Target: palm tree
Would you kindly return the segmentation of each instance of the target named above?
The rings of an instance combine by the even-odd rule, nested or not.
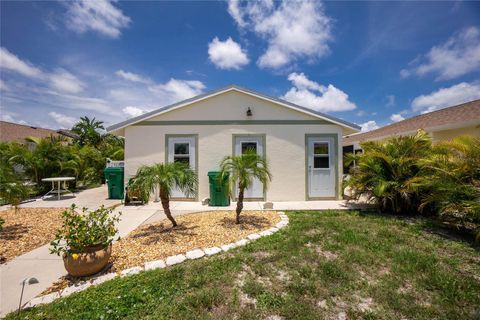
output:
[[[105,129],[103,125],[103,121],[96,121],[95,117],[91,119],[85,116],[80,118],[80,119],[72,128],[72,132],[76,133],[79,137],[77,141],[82,146],[86,144],[96,146],[102,141],[102,136],[99,131]]]
[[[220,173],[219,178],[221,182],[226,175],[229,175],[229,183],[232,187],[236,182],[238,185],[238,197],[236,209],[236,223],[240,224],[240,214],[243,208],[244,191],[252,185],[255,178],[259,180],[263,185],[264,192],[267,188],[268,184],[272,177],[269,171],[267,162],[265,158],[257,154],[252,150],[238,156],[226,156],[222,161],[220,165]]]
[[[420,204],[420,195],[414,184],[417,178],[422,176],[423,165],[421,161],[432,153],[432,145],[430,137],[424,131],[420,131],[414,136],[403,136],[391,139],[385,142],[367,142],[361,145],[365,153],[358,155],[352,155],[348,157],[349,161],[355,160],[357,165],[353,170],[350,178],[346,181],[346,185],[352,188],[354,198],[365,196],[378,206],[379,210],[383,212],[406,213],[416,213]]]
[[[174,162],[172,163],[159,163],[149,166],[143,166],[139,168],[133,180],[132,184],[134,188],[146,190],[149,193],[159,190],[161,202],[166,216],[172,223],[173,227],[177,227],[177,223],[171,214],[169,204],[171,194],[173,189],[178,187],[187,197],[196,193],[197,189],[197,174],[186,164],[178,162]]]
[[[480,138],[476,138],[471,136],[462,136],[449,141],[442,141],[435,145],[433,154],[422,161],[424,168],[424,176],[415,180],[413,185],[423,192],[422,202],[420,208],[430,207],[434,207],[442,217],[458,221],[464,224],[472,223],[477,225],[477,239],[480,240],[480,189]]]

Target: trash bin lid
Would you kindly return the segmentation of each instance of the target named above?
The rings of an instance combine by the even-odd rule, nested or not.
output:
[[[106,167],[104,170],[105,173],[110,172],[124,172],[124,168],[122,167]]]

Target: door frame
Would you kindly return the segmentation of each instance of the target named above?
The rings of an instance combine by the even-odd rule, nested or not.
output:
[[[170,163],[168,162],[169,150],[169,139],[172,138],[194,138],[195,144],[195,171],[197,175],[197,185],[196,187],[197,191],[194,197],[190,198],[171,198],[172,200],[193,201],[199,201],[199,178],[198,180],[199,172],[199,167],[198,165],[199,161],[198,154],[199,156],[198,148],[199,150],[198,138],[199,134],[165,134],[165,163]]]
[[[309,201],[316,200],[335,200],[340,199],[340,191],[339,176],[338,165],[339,161],[338,154],[338,134],[330,134],[321,133],[317,134],[305,134],[305,200]],[[330,154],[335,157],[334,161],[335,179],[335,197],[309,197],[309,183],[308,160],[308,148],[309,150],[308,142],[309,138],[317,138],[321,139],[325,138],[329,138],[333,139],[333,144],[334,152]]]
[[[263,148],[263,158],[266,159],[266,134],[258,133],[257,135],[256,133],[248,134],[243,133],[241,134],[232,134],[232,156],[235,156],[236,140],[238,138],[249,138],[256,137],[261,139],[262,140]],[[263,197],[261,198],[245,198],[244,201],[267,201],[267,193],[265,189],[263,191]],[[232,198],[236,201],[237,200],[237,196],[235,193]],[[236,187],[237,186],[233,186],[235,192]]]

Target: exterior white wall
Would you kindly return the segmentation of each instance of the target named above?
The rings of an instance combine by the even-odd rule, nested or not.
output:
[[[138,125],[130,126],[125,129],[125,143],[126,179],[134,175],[141,165],[165,162],[165,134],[198,134],[198,152],[199,200],[209,196],[209,189],[207,171],[218,170],[220,163],[224,156],[232,154],[233,134],[261,134],[266,136],[266,143],[265,148],[267,160],[273,177],[266,196],[266,201],[302,201],[306,199],[305,148],[305,134],[336,134],[338,138],[337,160],[338,164],[337,170],[342,168],[342,127],[335,125],[326,124],[298,125],[271,124],[267,125],[164,125]],[[199,119],[190,114],[188,120]],[[280,118],[285,113],[289,114],[290,112],[278,112]],[[338,172],[339,182],[341,186],[341,172]],[[270,121],[272,114],[264,114]],[[210,114],[206,119],[210,120],[215,114]],[[181,117],[189,115],[181,113]],[[161,120],[167,120],[162,115]],[[220,118],[224,115],[216,115]],[[192,107],[191,112],[196,109]],[[230,119],[234,119],[233,115]]]
[[[238,92],[231,91],[208,99],[197,102],[191,105],[167,112],[159,116],[149,119],[149,121],[180,121],[203,120],[207,121],[218,120],[320,120],[310,115],[275,104],[271,102]],[[246,112],[249,107],[252,111],[253,115],[247,118]]]

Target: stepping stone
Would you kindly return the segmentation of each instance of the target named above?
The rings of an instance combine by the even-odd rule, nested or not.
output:
[[[144,266],[146,271],[151,270],[159,269],[161,268],[165,268],[166,266],[166,264],[164,260],[156,260],[154,261],[146,262]]]
[[[207,256],[210,256],[218,253],[222,251],[222,249],[218,247],[212,247],[210,248],[205,248],[204,251]]]
[[[253,240],[259,239],[261,236],[260,234],[251,234],[247,236],[248,239]]]
[[[229,244],[223,245],[220,247],[223,251],[227,251],[236,247],[235,243],[231,243]]]
[[[237,247],[238,246],[242,246],[246,245],[249,241],[248,239],[242,239],[240,240],[235,243]]]
[[[84,290],[93,285],[90,283],[82,283],[82,284],[70,286],[61,291],[60,295],[61,297],[65,297],[70,295]]]
[[[97,285],[105,282],[111,280],[117,276],[117,274],[115,273],[108,273],[106,274],[105,274],[96,278],[92,281],[92,285]]]
[[[197,259],[202,257],[205,256],[205,252],[204,252],[200,249],[197,249],[189,251],[185,254],[187,259]]]
[[[186,259],[185,255],[181,254],[173,256],[171,256],[166,258],[166,265],[169,266],[181,263],[185,261]]]
[[[35,298],[29,301],[23,308],[28,308],[33,307],[38,305],[50,303],[59,298],[60,298],[60,296],[59,292],[56,292]]]
[[[121,271],[121,275],[122,277],[129,276],[140,273],[144,269],[141,267],[134,267]]]
[[[273,203],[271,202],[265,202],[263,205],[263,209],[268,210],[274,209],[273,208]]]
[[[267,236],[273,234],[273,232],[269,230],[267,230],[260,232],[259,235],[263,236]]]

